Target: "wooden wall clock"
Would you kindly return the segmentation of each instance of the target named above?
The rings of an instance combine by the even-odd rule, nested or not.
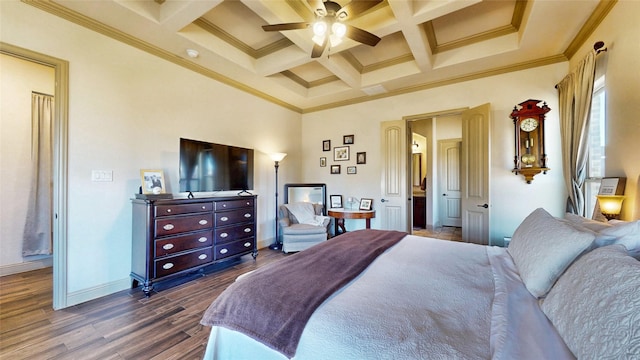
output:
[[[543,101],[530,99],[515,106],[511,114],[513,120],[515,136],[514,135],[515,145],[514,167],[512,171],[517,175],[520,174],[524,176],[527,183],[531,183],[535,175],[546,172],[550,170],[547,166],[547,155],[545,149],[545,128],[544,124],[545,118],[545,114],[551,110],[544,101],[542,106],[537,105]]]

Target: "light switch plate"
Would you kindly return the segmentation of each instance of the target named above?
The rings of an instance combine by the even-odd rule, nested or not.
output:
[[[92,170],[91,176],[91,180],[95,182],[109,182],[113,181],[113,171],[109,170]]]

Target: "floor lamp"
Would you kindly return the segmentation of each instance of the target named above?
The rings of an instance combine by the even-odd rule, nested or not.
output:
[[[275,238],[273,244],[269,246],[270,249],[275,250],[279,250],[280,248],[278,232],[278,227],[279,229],[278,222],[278,174],[279,162],[285,158],[287,154],[285,153],[272,153],[271,156],[275,163],[274,165],[275,171],[275,231]]]

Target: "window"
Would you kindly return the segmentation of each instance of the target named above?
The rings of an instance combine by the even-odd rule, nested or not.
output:
[[[587,178],[585,182],[584,190],[585,202],[585,217],[592,218],[593,212],[596,202],[596,196],[599,190],[601,180],[605,174],[605,152],[606,138],[605,134],[606,120],[606,113],[605,102],[606,96],[604,84],[605,82],[605,77],[601,76],[594,82],[594,90],[591,107],[590,122],[588,133],[588,151]]]

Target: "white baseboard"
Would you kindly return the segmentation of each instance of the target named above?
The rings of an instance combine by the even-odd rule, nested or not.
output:
[[[36,260],[30,261],[14,264],[0,266],[0,276],[4,276],[35,270],[54,266],[53,265],[53,257],[49,256]]]
[[[124,290],[129,289],[131,285],[131,278],[127,277],[127,278],[100,285],[94,287],[73,292],[67,294],[66,305],[67,307],[75,305],[95,299],[118,292]]]

